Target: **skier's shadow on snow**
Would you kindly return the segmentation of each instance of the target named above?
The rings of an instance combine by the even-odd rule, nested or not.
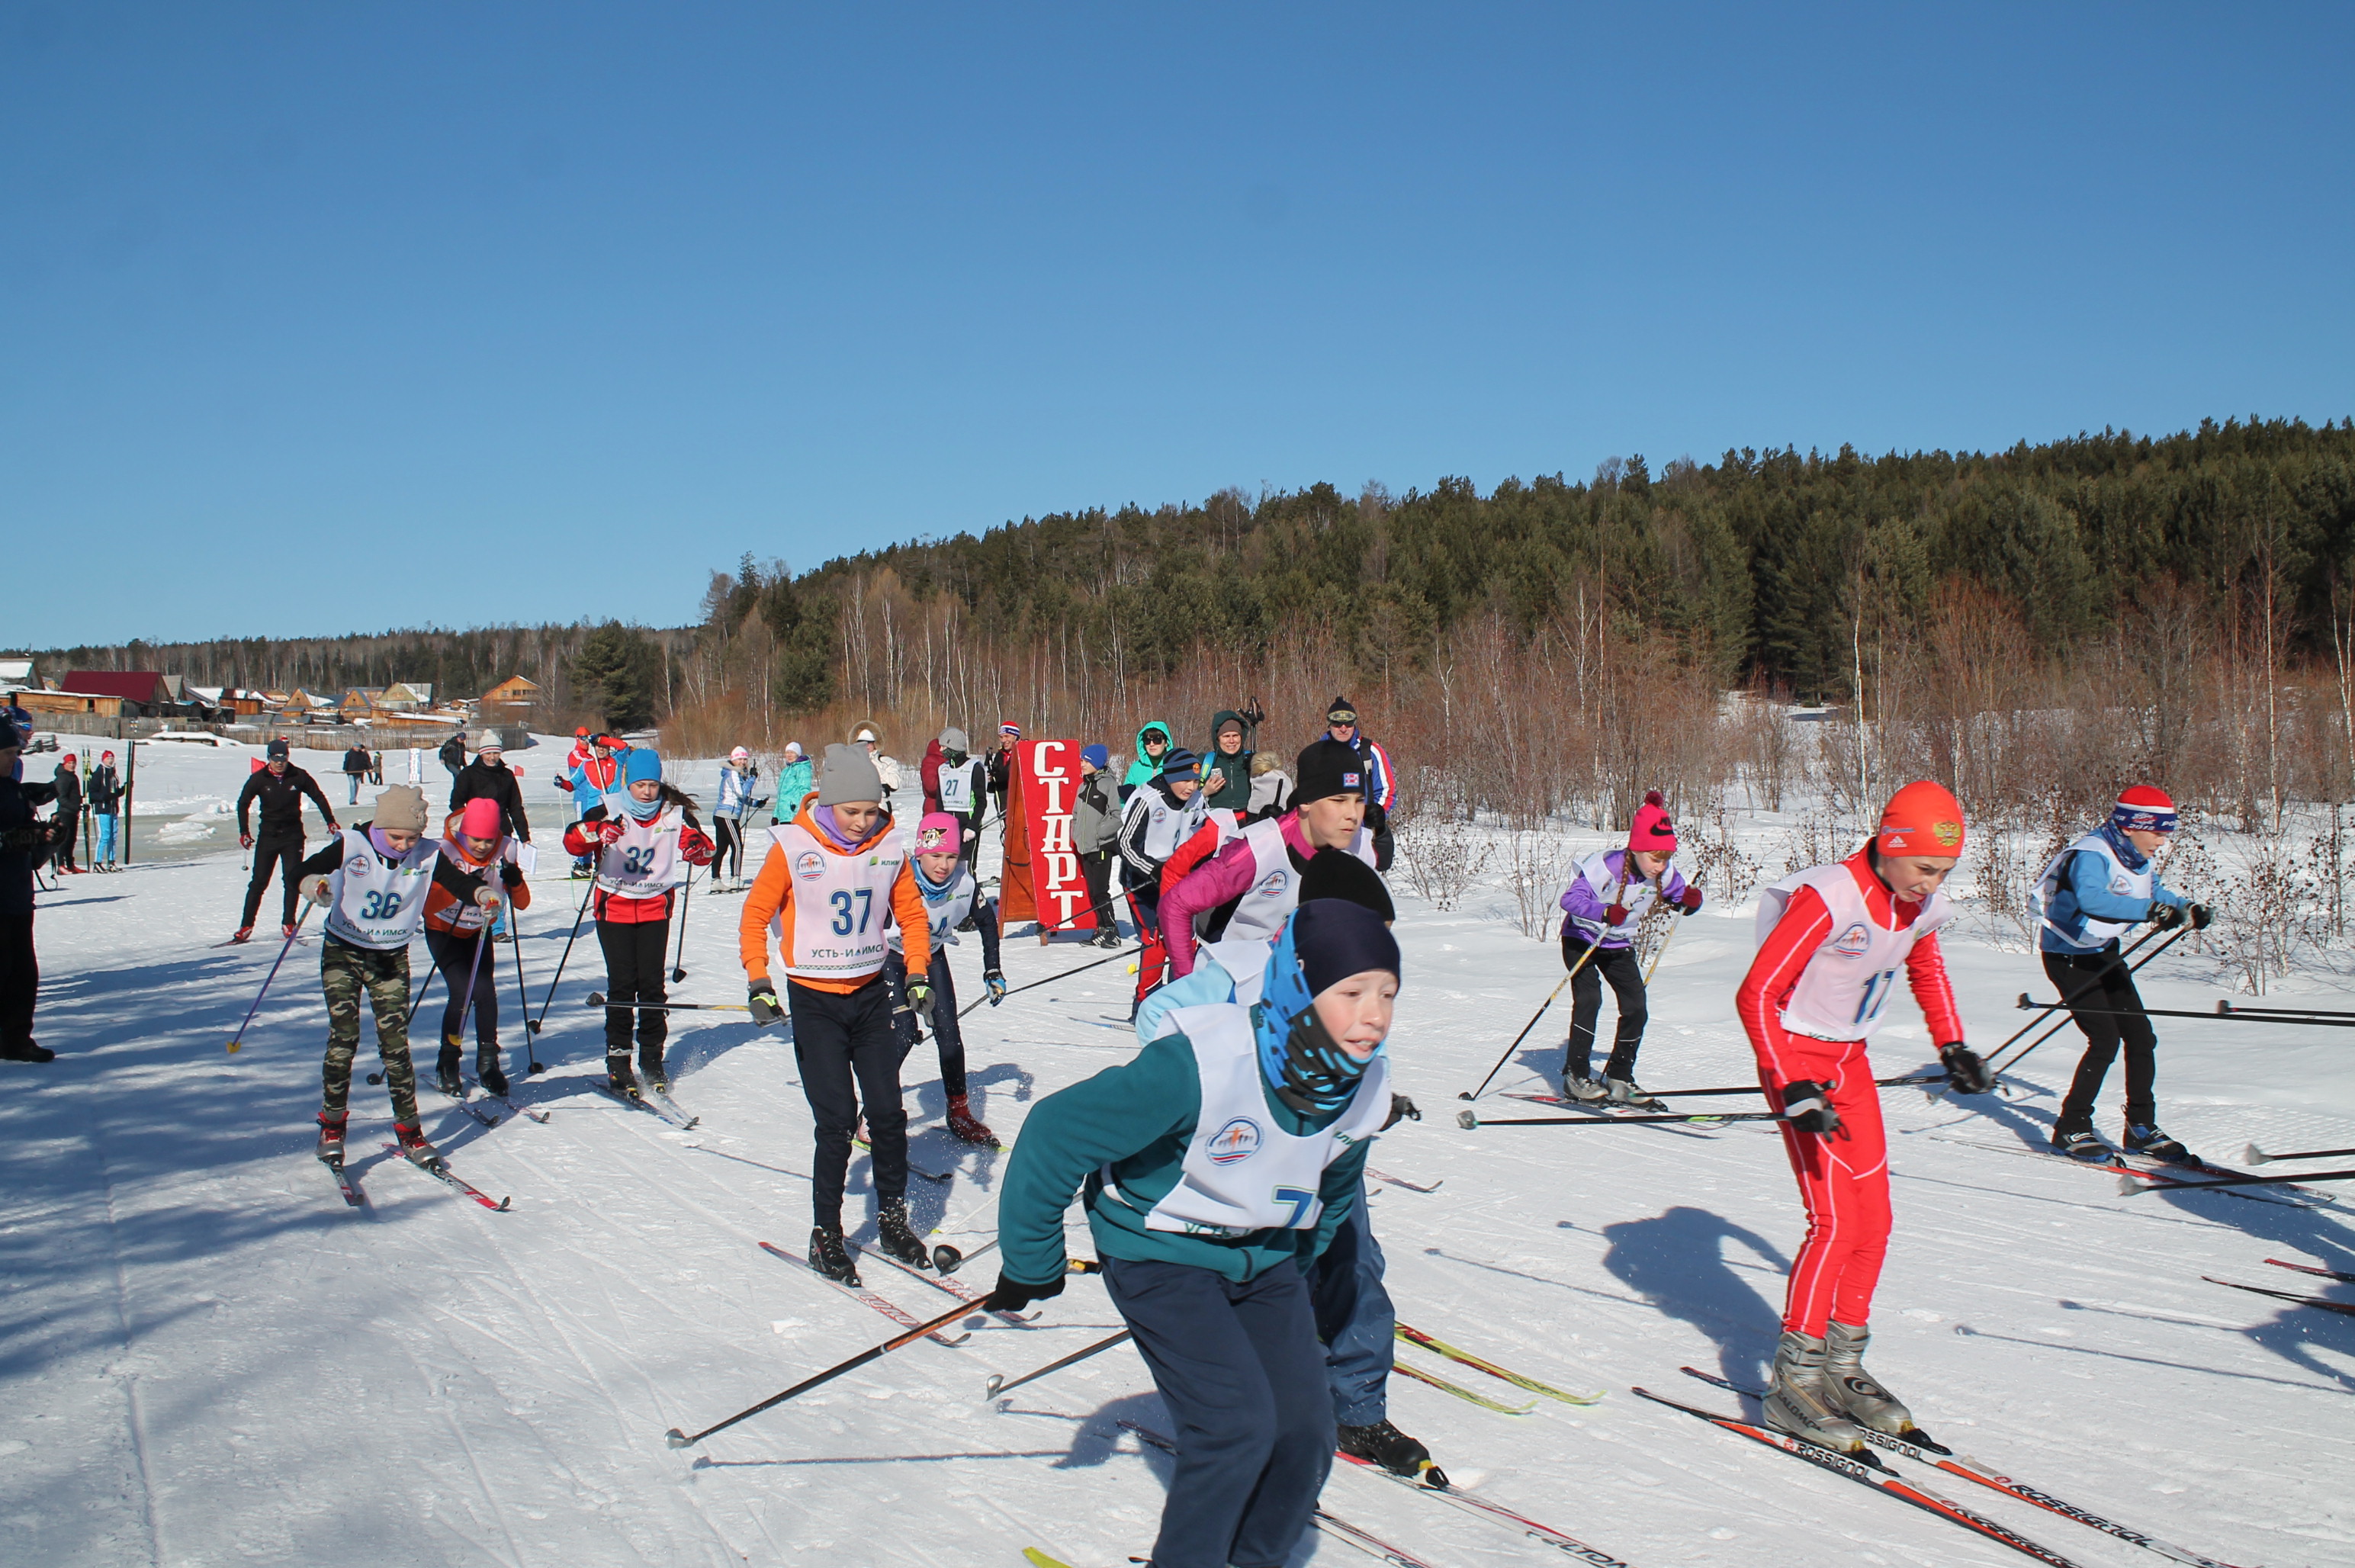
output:
[[[1764,1260],[1778,1275],[1787,1275],[1790,1262],[1765,1238],[1713,1212],[1680,1205],[1650,1219],[1611,1224],[1600,1232],[1611,1243],[1602,1265],[1626,1286],[1668,1316],[1692,1324],[1719,1345],[1720,1374],[1735,1381],[1758,1382],[1781,1330],[1778,1307],[1731,1267],[1724,1255],[1726,1242],[1736,1242]]]

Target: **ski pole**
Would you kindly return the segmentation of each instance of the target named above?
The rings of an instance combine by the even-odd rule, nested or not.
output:
[[[1570,984],[1601,946],[1600,932],[1589,944],[1586,950],[1540,1006],[1529,1022],[1508,1046],[1475,1091],[1467,1093],[1459,1092],[1459,1099],[1476,1100],[1559,996],[1562,988]],[[1627,880],[1624,874],[1614,897],[1614,903],[1624,895]]]
[[[2036,1027],[2036,1021],[2030,1021],[1985,1054],[1991,1077],[1998,1075],[2050,1036],[2041,1036],[2000,1064],[1993,1060]],[[2145,933],[2137,942],[2122,950],[2071,993],[2072,1000],[2089,994],[2114,966],[2132,956],[2159,933],[2154,931]],[[2181,933],[2180,929],[2147,956],[2137,960],[2127,972],[2133,974],[2151,958],[2155,957]]]
[[[414,994],[404,1021],[406,1025],[412,1023],[439,970],[439,965],[436,962],[429,967],[428,974],[419,985]]]
[[[2355,1156],[2355,1148],[2272,1154],[2267,1153],[2252,1142],[2246,1146],[2242,1157],[2245,1164],[2259,1165],[2274,1161],[2308,1159]]]
[[[537,1034],[540,1030],[563,970],[579,934],[581,921],[596,889],[596,882],[592,876],[576,914],[571,932],[550,984],[550,989],[544,998],[538,1018],[528,1022],[528,1032]]]
[[[1103,958],[1065,970],[1055,976],[1010,989],[1005,996],[1008,997],[1032,988],[1055,983],[1097,966],[1129,955],[1128,951],[1124,949]],[[958,1017],[962,1019],[987,1002],[986,995],[960,1010]]]
[[[294,930],[287,934],[282,945],[281,953],[273,963],[254,1001],[239,1029],[227,1043],[227,1053],[235,1054],[240,1050],[244,1031],[250,1025],[286,955],[293,944],[313,907],[307,901],[295,923]]]
[[[2233,1016],[2250,1014],[2304,1019],[2307,1018],[2328,1019],[2355,1019],[2355,1011],[2307,1008],[2256,1007],[2236,1004],[2225,999],[2220,999],[2215,1006],[2219,1016]]]
[[[683,982],[687,973],[683,966],[683,952],[688,904],[691,895],[694,869],[690,864],[681,895],[677,952],[670,976],[673,983]]]
[[[1756,1084],[1716,1088],[1676,1090],[1646,1090],[1653,1098],[1712,1096],[1761,1093],[1763,1090]],[[1942,1072],[1891,1077],[1873,1081],[1876,1087],[1907,1086],[1945,1082],[1946,1074]]]
[[[603,992],[591,992],[584,1004],[591,1008],[602,1008],[609,1006],[642,1010],[725,1010],[749,1013],[751,1009],[747,1004],[699,1004],[667,1002],[664,1003],[636,1002],[609,1003]]]
[[[2080,1008],[2065,1002],[2037,1002],[2022,992],[2017,1004],[2021,1009],[2047,1013],[2064,1010],[2073,1015],[2116,1017],[2163,1017],[2204,1019],[2214,1021],[2247,1021],[2288,1026],[2355,1028],[2355,1018],[2335,1018],[2288,1015],[2274,1016],[2237,1009],[2211,1012],[2195,1010],[2143,1008],[2126,1009]]]
[[[490,931],[486,918],[484,925],[477,928],[474,943],[475,951],[470,967],[466,988],[462,1002],[462,1009],[455,1034],[444,1043],[463,1050],[466,1024],[471,1012],[474,992],[485,951],[490,944]]]
[[[1031,1381],[1128,1341],[1133,1336],[1133,1330],[1124,1329],[1093,1344],[1059,1359],[1021,1376],[1008,1381],[1000,1374],[992,1374],[987,1381],[984,1398],[993,1398]]]
[[[956,1306],[929,1321],[918,1325],[772,1396],[689,1436],[675,1426],[665,1434],[667,1444],[673,1449],[689,1447],[713,1435],[917,1340],[976,1310],[974,1303],[960,1300]]]
[[[1645,971],[1644,983],[1647,990],[1667,951],[1681,923],[1681,919],[1670,924],[1668,932]]]
[[[1785,1121],[1784,1115],[1773,1112],[1732,1113],[1700,1113],[1624,1116],[1613,1115],[1518,1118],[1487,1121],[1468,1109],[1458,1112],[1457,1124],[1467,1130],[1499,1125],[1546,1125],[1607,1126],[1647,1124],[1753,1121]]]
[[[545,1072],[545,1065],[537,1060],[536,1037],[539,1025],[529,1017],[527,996],[522,970],[523,951],[520,939],[519,920],[511,914],[509,928],[516,952],[514,955],[518,997],[518,1016],[522,1018],[527,1029],[526,1039],[527,1072],[536,1074]]]
[[[2219,1179],[2176,1181],[2167,1179],[2159,1173],[2150,1173],[2159,1179],[2140,1179],[2142,1175],[2121,1177],[2120,1195],[2130,1195],[2160,1189],[2175,1191],[2199,1190],[2217,1187],[2303,1183],[2315,1181],[2355,1179],[2355,1169],[2264,1176],[2237,1176]]]

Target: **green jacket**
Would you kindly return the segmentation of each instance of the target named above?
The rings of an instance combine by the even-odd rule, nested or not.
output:
[[[1162,720],[1149,720],[1137,731],[1131,763],[1123,778],[1124,802],[1125,798],[1125,792],[1150,782],[1160,773],[1160,765],[1146,757],[1143,740],[1147,730],[1157,730],[1169,740],[1170,745],[1174,748],[1176,734],[1174,728]]]
[[[1218,750],[1218,731],[1229,719],[1241,723],[1241,715],[1231,710],[1221,710],[1214,715],[1209,741],[1199,763],[1204,780],[1215,770],[1226,774],[1224,786],[1214,794],[1207,794],[1207,809],[1227,809],[1241,812],[1249,810],[1251,789],[1250,763],[1254,753],[1250,746],[1250,726],[1244,725],[1243,745],[1232,758]]]
[[[1325,1169],[1318,1194],[1324,1208],[1316,1230],[1269,1229],[1230,1239],[1146,1229],[1144,1213],[1178,1185],[1200,1109],[1200,1086],[1193,1046],[1181,1032],[1156,1040],[1132,1060],[1044,1098],[1029,1111],[1007,1167],[999,1203],[999,1238],[1006,1275],[1029,1284],[1060,1278],[1068,1263],[1063,1218],[1075,1192],[1081,1195],[1099,1256],[1182,1264],[1209,1269],[1232,1281],[1247,1281],[1284,1262],[1305,1269],[1327,1246],[1357,1199],[1369,1144],[1355,1144]],[[1265,1093],[1263,1097],[1275,1124],[1296,1136],[1329,1125],[1347,1112],[1305,1118]],[[1118,1187],[1139,1209],[1105,1195],[1095,1174],[1108,1163]]]

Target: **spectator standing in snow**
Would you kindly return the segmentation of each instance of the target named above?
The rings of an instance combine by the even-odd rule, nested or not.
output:
[[[813,764],[798,741],[788,741],[783,750],[773,814],[773,826],[782,826],[791,822],[799,811],[803,802],[815,787]]]
[[[347,749],[343,758],[342,770],[346,776],[348,786],[347,805],[356,805],[359,789],[364,779],[371,771],[373,764],[369,752],[356,743]]]
[[[284,935],[293,934],[304,838],[302,819],[303,798],[312,799],[330,833],[341,831],[330,805],[313,775],[291,763],[291,749],[282,736],[268,742],[265,765],[250,773],[236,804],[240,846],[252,851],[252,869],[240,927],[231,940],[240,944],[249,940],[273,867],[279,868],[282,888]],[[250,828],[250,811],[257,803],[261,809],[259,836]]]
[[[0,737],[0,743],[8,743],[16,759],[10,765],[10,778],[22,781],[22,750],[30,744],[35,733],[35,722],[31,715],[21,705],[13,689],[6,698],[5,720],[9,733]]]
[[[1281,816],[1292,807],[1294,789],[1291,778],[1285,773],[1278,758],[1272,752],[1254,753],[1251,766],[1252,783],[1246,815],[1246,821],[1266,820]]]
[[[27,732],[11,722],[0,731],[0,1060],[41,1062],[51,1061],[55,1054],[33,1040],[32,1027],[39,979],[34,936],[34,868],[37,855],[48,844],[50,828],[35,818],[35,808],[53,798],[53,785],[44,783],[23,784],[19,776],[20,752]]]
[[[1244,717],[1234,710],[1221,710],[1214,716],[1210,752],[1203,758],[1203,793],[1208,811],[1230,811],[1239,817],[1249,810],[1252,784],[1251,765],[1255,752],[1249,749],[1249,731]]]
[[[1377,869],[1386,871],[1393,861],[1394,843],[1387,820],[1396,800],[1395,773],[1387,751],[1363,734],[1354,704],[1345,698],[1336,698],[1327,711],[1327,737],[1355,750],[1368,770],[1368,787],[1366,826],[1372,834],[1377,854]]]
[[[56,767],[53,781],[56,806],[52,820],[56,849],[54,863],[59,874],[80,874],[83,869],[76,863],[76,848],[80,829],[83,793],[77,754],[65,752]]]
[[[1582,1102],[1604,1102],[1646,1110],[1668,1109],[1634,1083],[1634,1071],[1647,1019],[1645,982],[1636,956],[1635,939],[1643,918],[1656,901],[1675,904],[1688,917],[1701,907],[1702,893],[1686,883],[1670,863],[1678,844],[1660,793],[1649,792],[1636,815],[1626,845],[1581,860],[1559,902],[1565,914],[1559,936],[1565,967],[1572,972],[1573,1006],[1561,1079],[1564,1094]],[[1614,1046],[1600,1083],[1593,1079],[1591,1061],[1603,984],[1607,980],[1614,994],[1618,1015]]]
[[[455,780],[466,763],[465,741],[463,731],[456,731],[439,747],[439,759]]]
[[[887,816],[893,815],[893,795],[908,786],[900,762],[882,751],[879,728],[870,721],[855,726],[851,741],[862,748],[874,766],[883,790],[882,804]]]
[[[1082,782],[1074,805],[1073,838],[1096,922],[1096,934],[1091,939],[1093,945],[1107,948],[1119,947],[1118,923],[1110,889],[1111,867],[1115,857],[1121,814],[1108,771],[1109,750],[1100,742],[1083,746],[1081,755]]]
[[[715,875],[724,874],[732,881],[741,882],[746,821],[750,814],[760,803],[752,795],[758,782],[758,771],[748,749],[741,745],[734,748],[720,771],[718,796],[714,808],[716,851],[714,859]]]
[[[381,751],[370,751],[368,783],[373,787],[382,787],[384,784],[383,770],[383,754]]]
[[[496,731],[485,731],[475,760],[459,772],[453,782],[450,804],[452,812],[459,811],[474,799],[493,799],[501,808],[505,833],[526,844],[531,839],[519,782],[504,763],[503,744]]]
[[[1137,788],[1150,782],[1159,774],[1169,751],[1172,731],[1165,721],[1154,720],[1146,723],[1137,731],[1132,761],[1125,772],[1119,794],[1124,807]]]
[[[116,839],[120,818],[123,787],[112,750],[106,750],[89,778],[87,798],[96,832],[94,868],[104,872],[118,869],[115,859]]]

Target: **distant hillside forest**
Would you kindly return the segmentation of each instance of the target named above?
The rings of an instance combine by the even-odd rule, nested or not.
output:
[[[653,632],[582,625],[63,650],[41,655],[46,667],[154,666],[205,684],[335,686],[424,678],[463,696],[518,672],[550,688],[552,712],[602,711],[614,722],[665,718],[703,740],[730,734],[773,744],[865,716],[900,724],[906,752],[944,721],[987,732],[1002,716],[1119,739],[1142,707],[1213,708],[1297,679],[1313,705],[1347,687],[1371,713],[1436,704],[1452,725],[1462,671],[1483,660],[1516,675],[1526,701],[1560,715],[1540,687],[1574,685],[1576,722],[1593,722],[1622,679],[1752,688],[1806,700],[1895,704],[1958,671],[1963,644],[1995,651],[2012,672],[2082,667],[2095,650],[2257,643],[2269,667],[2328,655],[2348,632],[2355,584],[2355,424],[2249,420],[2159,438],[2109,432],[1992,453],[1730,451],[1713,464],[1611,459],[1588,480],[1439,481],[1430,491],[1219,493],[1201,504],[1048,515],[989,530],[840,557],[803,573],[746,556],[734,572],[715,572],[697,625]]]

